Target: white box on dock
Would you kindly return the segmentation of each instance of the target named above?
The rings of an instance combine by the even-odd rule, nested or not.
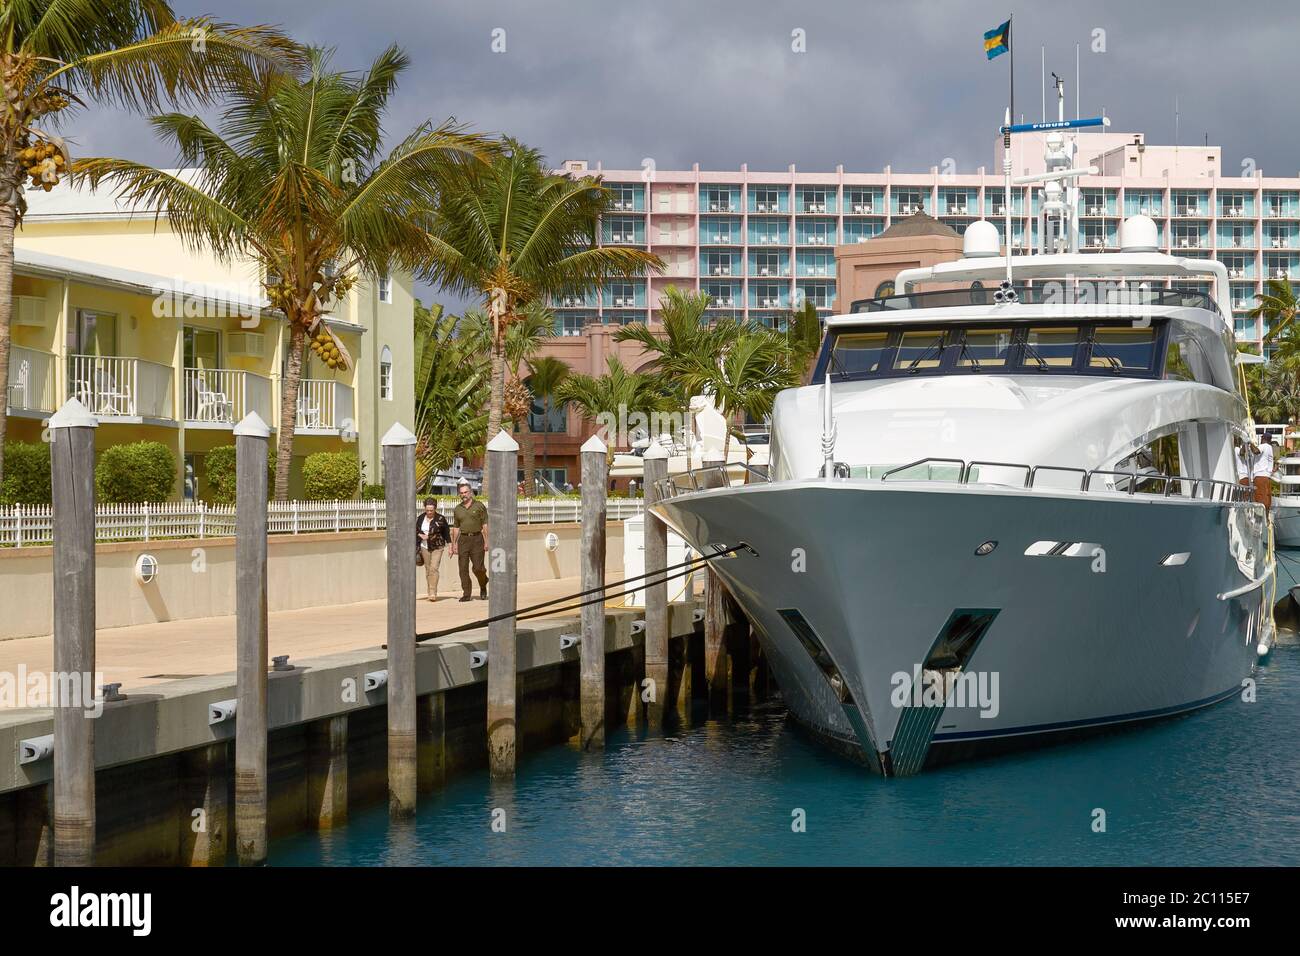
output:
[[[643,514],[624,520],[624,578],[634,578],[646,573],[645,563],[645,556]],[[670,529],[667,536],[667,567],[673,567],[686,561],[695,554],[680,536]],[[684,600],[689,593],[692,576],[688,575],[667,581],[669,602]],[[624,597],[624,606],[645,607],[645,589],[642,587]],[[674,575],[684,568],[669,573]]]

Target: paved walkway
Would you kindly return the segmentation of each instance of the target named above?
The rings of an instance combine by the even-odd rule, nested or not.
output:
[[[185,677],[232,672],[235,668],[235,618],[230,616],[151,624],[99,630],[96,636],[97,669],[105,682],[121,682],[124,692]],[[380,645],[386,640],[386,600],[276,612],[268,614],[270,656],[287,654],[294,660]],[[430,631],[471,623],[487,617],[488,602],[475,600],[461,604],[454,596],[434,602],[417,601],[417,630]],[[15,673],[21,664],[31,673],[52,671],[52,636],[0,640],[0,672]],[[522,607],[573,594],[581,589],[577,577],[518,585],[518,604]]]

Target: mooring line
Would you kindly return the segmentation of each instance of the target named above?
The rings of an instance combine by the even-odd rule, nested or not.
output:
[[[447,629],[415,635],[416,642],[434,639],[489,625],[507,619],[527,620],[567,611],[576,610],[588,605],[627,595],[647,587],[683,577],[708,564],[711,560],[728,556],[743,550],[757,556],[757,551],[744,541],[736,545],[707,555],[702,554],[681,563],[575,593]],[[601,596],[555,611],[542,611],[575,599],[588,597],[594,593]],[[605,593],[612,587],[622,586],[642,580],[642,586],[630,588],[611,594]],[[644,580],[656,575],[668,575],[657,580]],[[669,575],[674,570],[679,573]]]

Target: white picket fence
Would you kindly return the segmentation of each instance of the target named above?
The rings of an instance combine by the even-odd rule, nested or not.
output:
[[[226,537],[234,535],[236,518],[234,505],[215,505],[197,501],[101,505],[96,507],[96,539],[100,541],[157,540],[164,539]],[[386,526],[384,501],[347,500],[270,502],[268,506],[268,529],[273,534],[383,530]],[[17,548],[48,545],[52,543],[53,517],[51,505],[19,506],[0,507],[0,546]],[[523,523],[577,522],[580,518],[580,499],[518,500],[518,522]],[[621,520],[642,513],[644,500],[612,498],[608,502],[608,519]],[[455,500],[439,500],[439,510],[450,519],[456,504]],[[412,508],[413,515],[421,507],[417,501]]]

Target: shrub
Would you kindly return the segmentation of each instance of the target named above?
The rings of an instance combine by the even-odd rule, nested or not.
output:
[[[367,484],[362,487],[361,496],[362,500],[377,500],[384,501],[386,496],[384,484]]]
[[[26,505],[50,504],[52,500],[50,453],[49,445],[43,442],[35,443],[15,442],[5,444],[5,471],[3,483],[0,487],[0,504],[7,505],[21,504]]]
[[[95,471],[96,496],[99,501],[110,503],[129,503],[163,501],[170,497],[176,478],[176,458],[167,445],[157,442],[142,441],[111,446],[99,453]]]
[[[303,466],[304,496],[307,500],[353,499],[357,494],[361,478],[360,462],[355,454],[344,452],[317,452],[306,457]]]
[[[202,496],[203,500],[213,504],[232,505],[236,502],[237,481],[236,460],[236,446],[230,445],[215,448],[204,454],[203,463],[204,477],[207,486]],[[273,446],[268,451],[268,479],[267,488],[268,500],[274,495],[275,450]]]

